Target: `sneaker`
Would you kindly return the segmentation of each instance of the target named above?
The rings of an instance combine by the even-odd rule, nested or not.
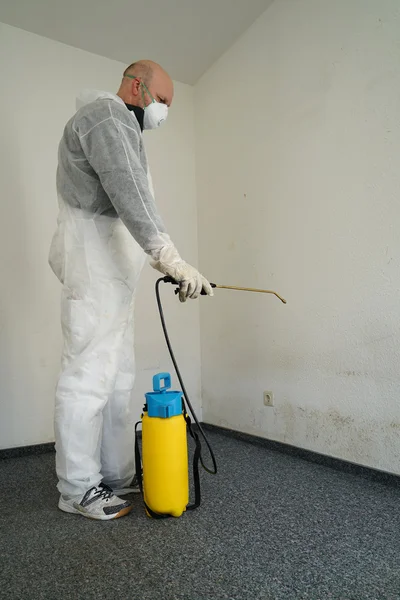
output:
[[[134,508],[130,502],[122,500],[114,494],[111,488],[100,482],[99,486],[89,489],[82,498],[78,497],[70,498],[61,495],[59,501],[58,507],[65,512],[74,514],[78,514],[92,519],[103,520],[108,520],[118,518],[126,515]]]
[[[136,474],[135,474],[130,484],[125,488],[118,489],[114,489],[113,492],[118,496],[122,496],[133,493],[140,493],[140,490],[138,480]]]

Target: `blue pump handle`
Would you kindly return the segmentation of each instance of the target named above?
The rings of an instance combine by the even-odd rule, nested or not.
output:
[[[171,375],[168,373],[158,373],[160,374],[156,374],[153,378],[153,390],[156,392],[164,392],[171,388]],[[164,385],[162,387],[161,382],[164,381]]]

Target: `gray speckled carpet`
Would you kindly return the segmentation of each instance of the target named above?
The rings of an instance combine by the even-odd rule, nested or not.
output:
[[[217,476],[202,475],[203,503],[200,509],[177,520],[153,521],[145,517],[140,498],[134,495],[135,507],[130,515],[117,521],[95,522],[78,516],[65,514],[58,510],[53,453],[0,460],[1,492],[0,507],[0,600],[114,599],[157,600],[400,600],[400,488],[373,482],[213,432],[210,436],[218,458],[220,470]]]

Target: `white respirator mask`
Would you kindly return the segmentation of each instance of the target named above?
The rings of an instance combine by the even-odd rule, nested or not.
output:
[[[144,109],[144,123],[143,125],[145,130],[154,129],[158,127],[167,119],[168,113],[168,105],[158,102],[153,99],[151,103],[146,107]]]
[[[143,103],[145,106],[145,91],[151,99],[151,103],[144,107],[144,116],[143,129],[148,130],[157,128],[167,119],[168,113],[168,106],[161,102],[156,101],[143,81],[140,81],[141,90],[142,92]],[[126,74],[124,76],[131,79],[141,79],[134,75]]]

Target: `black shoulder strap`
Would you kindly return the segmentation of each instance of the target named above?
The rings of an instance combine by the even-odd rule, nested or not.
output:
[[[199,507],[201,502],[201,494],[199,468],[199,464],[201,453],[201,443],[198,434],[193,430],[190,419],[185,410],[184,417],[187,425],[187,429],[190,435],[195,440],[195,449],[192,466],[193,466],[193,474],[195,493],[195,498],[192,504],[187,505],[187,510],[193,510]],[[163,519],[172,517],[172,515],[155,512],[144,502],[142,472],[142,466],[138,434],[137,428],[141,424],[141,420],[135,424],[135,453],[136,475],[140,491],[142,494],[144,503],[146,510],[151,517],[155,519]]]
[[[186,510],[193,510],[199,507],[201,503],[201,489],[200,484],[199,465],[201,454],[201,444],[200,439],[196,431],[193,430],[191,422],[189,415],[185,411],[184,416],[187,425],[187,429],[190,435],[195,442],[195,449],[192,466],[193,468],[193,476],[195,496],[194,503],[188,505]]]

